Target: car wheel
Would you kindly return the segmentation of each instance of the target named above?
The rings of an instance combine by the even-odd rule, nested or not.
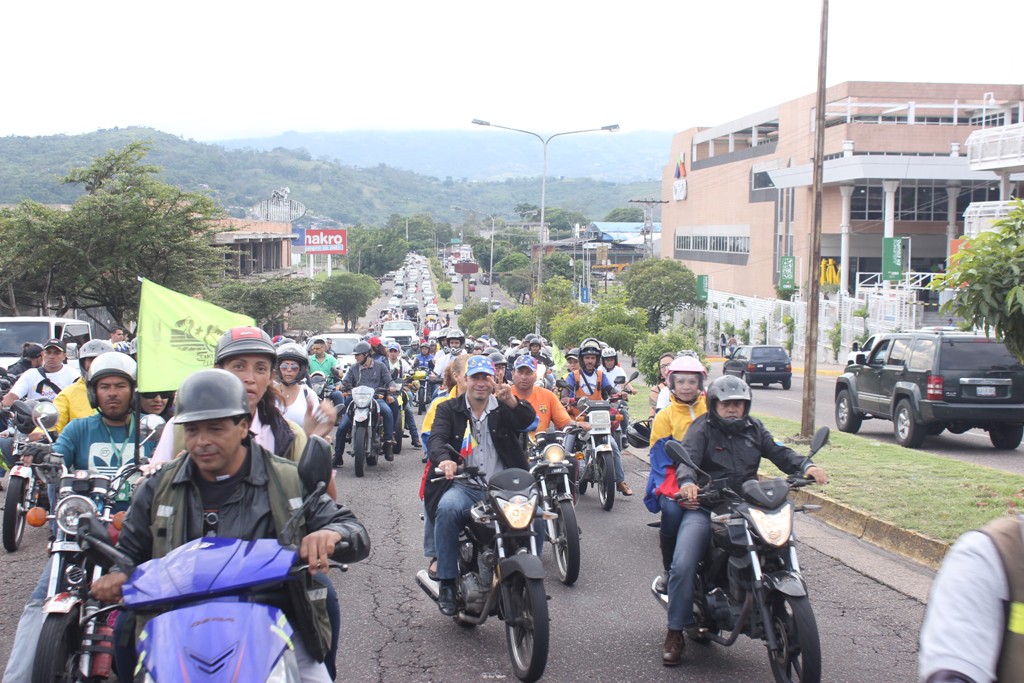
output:
[[[838,429],[843,432],[850,433],[857,433],[861,427],[862,423],[862,418],[857,412],[852,403],[852,399],[848,390],[842,389],[836,398],[835,409],[835,418]]]
[[[1015,449],[1019,446],[1024,435],[1024,426],[1020,425],[1009,425],[990,429],[989,432],[990,439],[994,447],[1001,450],[1011,450]]]
[[[783,390],[790,390],[792,383],[792,378],[787,376],[781,383]]]
[[[921,446],[926,435],[924,427],[916,422],[913,409],[909,400],[903,398],[897,405],[894,415],[894,434],[897,442],[903,447],[916,449]]]

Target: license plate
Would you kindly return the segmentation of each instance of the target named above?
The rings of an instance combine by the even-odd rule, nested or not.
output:
[[[992,386],[977,386],[976,391],[978,396],[991,397],[996,396],[996,387]]]
[[[770,367],[766,367],[766,371],[771,372],[775,371],[776,368],[772,366],[768,366]]]

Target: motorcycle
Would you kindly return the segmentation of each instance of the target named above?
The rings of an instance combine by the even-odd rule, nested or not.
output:
[[[577,488],[580,495],[584,495],[589,484],[597,489],[600,503],[604,510],[610,511],[614,504],[616,488],[614,466],[614,453],[610,444],[613,423],[611,403],[604,400],[598,401],[585,398],[575,399],[576,416],[589,422],[591,428],[587,431],[577,427],[567,427],[567,434],[571,436],[577,462]],[[558,380],[559,384],[564,384],[563,380]]]
[[[546,593],[543,582],[544,573],[533,523],[536,518],[550,519],[555,515],[539,507],[539,492],[530,472],[516,468],[502,470],[485,484],[475,468],[461,468],[454,478],[486,490],[486,497],[471,507],[471,521],[466,524],[459,538],[459,577],[456,581],[458,612],[453,618],[460,626],[470,628],[483,624],[490,615],[505,621],[506,639],[514,674],[522,681],[536,681],[542,676],[546,665],[549,646],[549,622]],[[439,601],[440,583],[430,578],[427,570],[419,570],[416,582],[433,601]]]
[[[330,398],[331,393],[335,390],[335,384],[329,381],[323,372],[315,371],[310,374],[308,382],[310,387],[320,401]]]
[[[6,552],[14,552],[18,550],[23,539],[27,514],[34,508],[48,508],[53,502],[48,500],[48,484],[53,483],[59,475],[59,466],[44,462],[28,464],[21,464],[21,453],[29,443],[28,435],[38,428],[43,432],[48,443],[53,443],[51,431],[58,421],[58,410],[51,402],[18,400],[12,404],[11,411],[15,434],[12,446],[12,461],[16,464],[11,468],[8,478],[2,524],[2,541]],[[36,515],[45,513],[41,510]]]
[[[702,505],[717,512],[711,514],[712,538],[708,551],[698,568],[695,580],[693,610],[696,628],[693,640],[732,646],[741,634],[765,642],[772,674],[778,683],[816,683],[821,678],[821,651],[817,627],[797,558],[793,522],[795,512],[812,512],[820,508],[815,505],[794,506],[787,498],[790,490],[808,485],[813,480],[798,476],[745,482],[739,494],[727,488],[716,489],[707,474],[694,467],[700,480],[704,482],[698,497]],[[693,467],[692,463],[678,442],[670,441],[666,447],[671,458]],[[828,442],[829,428],[824,426],[814,435],[808,459]],[[656,599],[667,610],[668,595],[658,591],[660,581],[656,578],[650,587]]]
[[[560,581],[566,585],[573,585],[578,578],[581,564],[580,535],[574,508],[574,489],[571,478],[571,463],[566,461],[566,453],[563,446],[564,435],[549,426],[548,430],[537,433],[530,450],[531,471],[540,490],[540,503],[543,510],[558,515],[554,518],[548,518],[544,526],[546,537],[552,548]]]
[[[93,681],[108,678],[111,672],[114,616],[89,595],[90,584],[106,572],[106,568],[94,562],[82,548],[77,537],[80,519],[91,515],[96,523],[119,531],[134,488],[142,478],[141,465],[144,459],[134,459],[123,464],[113,476],[85,469],[69,472],[63,464],[63,456],[54,453],[46,457],[59,464],[61,472],[57,498],[50,515],[29,516],[29,523],[41,518],[40,526],[48,519],[56,521],[57,531],[50,548],[50,571],[46,602],[43,608],[44,620],[33,663],[33,683],[51,683],[55,681]],[[156,415],[145,415],[140,424],[141,444],[155,437],[165,421]]]
[[[629,395],[621,390],[621,386],[631,382],[639,376],[639,371],[634,371],[629,378],[624,380],[620,378],[615,382],[616,390],[609,398],[612,408],[612,416],[615,423],[611,438],[615,439],[620,452],[627,445],[626,434],[630,422],[629,417]]]
[[[300,460],[299,475],[310,494],[293,514],[282,532],[286,546],[275,539],[246,540],[220,537],[202,537],[181,546],[162,557],[136,566],[116,548],[103,525],[92,515],[83,516],[78,526],[78,542],[96,566],[116,565],[131,577],[122,587],[123,603],[105,607],[86,618],[92,622],[107,618],[114,610],[130,609],[147,620],[137,640],[138,666],[135,680],[160,682],[228,680],[254,682],[297,683],[301,680],[292,640],[294,629],[279,605],[296,603],[290,586],[313,594],[326,593],[320,583],[309,582],[308,565],[299,564],[297,548],[291,542],[302,518],[325,490],[330,477],[329,447],[323,442],[320,455]],[[346,572],[346,565],[331,561],[328,567]]]
[[[383,420],[379,413],[379,408],[375,398],[383,398],[383,395],[372,387],[360,386],[352,388],[352,399],[347,409],[352,425],[350,432],[351,437],[355,476],[360,477],[364,476],[365,466],[376,466],[381,455],[388,461],[393,460],[395,454],[389,449],[385,449]]]

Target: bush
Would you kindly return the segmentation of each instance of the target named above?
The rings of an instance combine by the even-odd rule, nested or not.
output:
[[[512,309],[500,309],[492,314],[493,330],[493,336],[504,343],[511,337],[520,339],[527,334],[534,331],[537,317],[533,306],[520,306]]]
[[[633,355],[636,343],[645,335],[646,312],[625,307],[624,296],[618,295],[603,299],[595,308],[589,311],[586,307],[569,309],[559,314],[551,320],[551,337],[562,349],[578,345],[586,337],[595,337],[613,346],[622,354]]]
[[[833,351],[835,359],[838,363],[838,355],[841,349],[842,343],[842,325],[840,321],[837,321],[833,327],[829,332],[829,338],[830,346]]]
[[[634,355],[636,367],[640,372],[649,386],[653,386],[657,383],[659,376],[658,360],[663,353],[678,353],[685,350],[696,351],[703,363],[704,353],[698,342],[698,335],[697,330],[681,326],[677,326],[654,334],[650,334],[636,344]]]
[[[792,316],[784,315],[783,318],[783,324],[788,336],[784,342],[784,346],[788,354],[792,357],[792,350],[794,345],[795,327],[795,320]]]
[[[485,318],[489,312],[488,306],[480,301],[472,301],[464,306],[462,311],[458,318],[458,323],[459,327],[464,333],[468,333],[471,325],[476,321]]]
[[[450,282],[446,281],[440,281],[437,286],[437,292],[440,299],[446,300],[451,299],[453,292],[453,288]]]
[[[768,323],[767,319],[763,319],[758,323],[759,331],[759,344],[767,344],[768,334]]]
[[[743,323],[739,330],[739,334],[741,342],[743,345],[750,344],[751,332],[751,321],[748,319],[743,321]]]

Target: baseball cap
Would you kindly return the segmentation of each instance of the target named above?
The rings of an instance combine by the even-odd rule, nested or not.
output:
[[[40,345],[32,342],[25,347],[22,354],[25,358],[32,359],[39,358],[42,354],[44,348]]]
[[[494,366],[491,360],[485,356],[480,355],[470,356],[467,364],[466,375],[467,377],[478,374],[486,374],[494,376],[495,372]]]
[[[381,339],[378,337],[374,336],[369,338],[368,343],[373,347],[375,347],[381,344]]]
[[[396,342],[390,342],[387,346],[387,350],[390,351],[399,351],[401,350],[401,346]]]
[[[66,351],[66,347],[63,341],[59,339],[54,338],[47,341],[43,346],[44,350],[48,348],[54,347],[58,348],[62,351]]]
[[[537,367],[537,363],[534,357],[529,355],[522,355],[516,358],[514,365],[514,370],[523,367],[527,367],[533,371],[536,371]]]

